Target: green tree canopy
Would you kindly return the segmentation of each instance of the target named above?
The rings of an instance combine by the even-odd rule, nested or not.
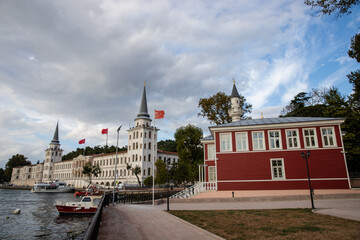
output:
[[[158,184],[162,184],[166,183],[167,179],[167,173],[166,164],[163,160],[159,159],[155,162],[156,169],[155,176],[155,183]]]
[[[98,146],[91,147],[87,146],[85,150],[85,155],[89,155],[105,153],[115,153],[116,151],[116,146],[113,146],[113,145],[109,147],[107,146],[102,146],[98,145]],[[76,150],[68,153],[62,156],[62,161],[67,160],[69,160],[75,158],[84,153],[84,149],[82,148],[77,148]],[[119,148],[118,151],[126,151],[127,149],[128,148],[124,146],[124,147]]]
[[[91,162],[86,162],[83,167],[83,171],[82,172],[83,174],[88,176],[90,185],[91,183],[92,176],[93,174],[96,178],[101,172],[101,170],[99,165],[98,164],[94,165],[91,164]]]
[[[350,14],[351,12],[350,8],[351,9],[352,7],[360,4],[360,0],[305,0],[304,3],[309,6],[310,6],[314,9],[319,13],[323,15],[330,15],[334,13],[339,17],[345,14]]]
[[[168,139],[164,141],[164,140],[159,141],[157,146],[158,148],[159,149],[165,151],[173,152],[177,152],[177,145],[175,141],[176,140],[172,140]]]
[[[4,175],[4,182],[9,182],[11,181],[12,169],[15,167],[19,167],[29,165],[31,165],[31,162],[26,159],[28,158],[21,154],[15,154],[17,155],[13,155],[8,161],[5,166]]]
[[[217,125],[231,122],[231,118],[229,114],[229,110],[231,109],[231,96],[227,95],[222,92],[218,92],[218,93],[208,98],[201,98],[199,101],[198,107],[202,109],[200,111],[198,114],[199,116],[206,117],[213,125],[213,123]],[[252,112],[252,105],[247,103],[245,98],[240,94],[240,105],[243,110],[243,114],[240,118],[247,118],[245,115]]]
[[[189,169],[188,174],[188,179],[193,182],[197,180],[198,168],[197,164],[203,163],[203,147],[200,140],[203,135],[202,129],[190,124],[189,125],[183,126],[177,129],[174,135],[177,146],[177,150],[179,158],[179,168],[181,163]]]
[[[139,178],[139,175],[141,175],[141,168],[137,165],[134,167],[133,167],[127,163],[126,164],[126,168],[127,170],[131,170],[133,172],[137,179],[138,183],[140,187],[142,186],[141,182]]]

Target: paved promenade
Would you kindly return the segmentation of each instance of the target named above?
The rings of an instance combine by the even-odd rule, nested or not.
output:
[[[104,209],[98,239],[150,239],[190,239],[194,240],[199,239],[223,239],[215,235],[188,223],[165,212],[167,205],[165,203],[158,205],[139,205],[119,204],[115,206],[109,206]],[[311,208],[309,192],[304,190],[293,190],[289,191],[241,191],[235,192],[235,199],[232,199],[232,192],[212,192],[202,193],[193,200],[180,202],[172,201],[170,204],[170,210],[211,210],[234,209],[269,209],[292,208]],[[314,204],[316,209],[315,213],[325,214],[360,221],[360,190],[316,190]],[[208,195],[205,198],[203,194]]]
[[[170,239],[191,240],[198,240],[224,239],[207,231],[197,227],[170,214],[150,205],[142,205],[136,204],[132,205],[126,204],[127,205],[120,204],[115,206],[110,206],[104,209],[98,237],[99,240],[150,240],[166,240]]]

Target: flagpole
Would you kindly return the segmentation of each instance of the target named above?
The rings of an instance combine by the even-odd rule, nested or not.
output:
[[[155,164],[155,146],[154,142],[156,129],[156,115],[155,117],[156,108],[154,111],[154,133],[152,138],[153,156],[153,160],[152,158],[153,165],[152,169],[153,181],[153,206],[155,206],[155,170],[154,172]]]
[[[108,129],[107,132],[106,137],[107,135],[106,139],[106,143],[105,147],[107,147],[108,143]]]

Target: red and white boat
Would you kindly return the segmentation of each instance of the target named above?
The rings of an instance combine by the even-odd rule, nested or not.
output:
[[[80,214],[78,215],[85,214],[94,214],[96,211],[102,196],[86,196],[82,197],[80,202],[68,202],[64,204],[54,204],[57,209],[60,215],[67,215]]]

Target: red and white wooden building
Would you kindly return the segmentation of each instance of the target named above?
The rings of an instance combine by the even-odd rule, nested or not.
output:
[[[208,189],[225,190],[262,190],[285,189],[308,189],[308,177],[305,159],[301,155],[302,151],[305,155],[309,149],[310,153],[308,160],[312,189],[345,189],[350,188],[350,183],[340,126],[344,119],[334,118],[304,117],[270,118],[240,120],[241,113],[240,100],[235,84],[231,96],[232,109],[229,111],[233,121],[226,124],[208,127],[212,135],[203,139],[204,151],[205,180]]]

